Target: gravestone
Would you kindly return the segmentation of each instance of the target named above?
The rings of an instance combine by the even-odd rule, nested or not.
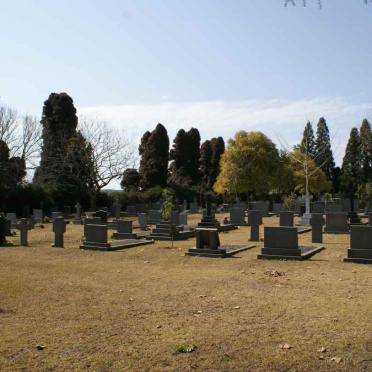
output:
[[[161,240],[169,241],[174,240],[184,240],[195,236],[195,232],[192,230],[186,230],[182,227],[174,224],[170,221],[162,221],[157,223],[155,227],[151,232],[151,234],[147,237],[148,239]]]
[[[143,245],[152,244],[155,242],[152,240],[138,239],[126,239],[114,241],[109,242],[107,236],[108,228],[106,224],[99,225],[85,225],[85,234],[84,239],[80,245],[80,249],[98,250],[105,251],[111,251],[123,249],[140,246]]]
[[[138,216],[138,220],[140,227],[140,228],[142,231],[146,231],[147,229],[147,214],[145,213],[139,213]]]
[[[172,211],[171,218],[171,223],[177,226],[180,225],[179,220],[179,214],[181,214],[177,211]]]
[[[133,234],[132,221],[122,220],[118,220],[117,223],[117,232],[114,232],[113,237],[115,239],[137,239],[137,235]]]
[[[61,216],[58,217],[56,217],[53,221],[53,231],[55,235],[54,245],[53,243],[52,246],[53,247],[64,248],[64,234],[66,231],[66,224],[64,218]]]
[[[191,256],[218,257],[222,258],[229,257],[239,252],[255,247],[255,245],[241,245],[221,246],[219,238],[218,229],[214,228],[197,228],[195,232],[196,240],[196,247],[189,249],[186,255]]]
[[[280,212],[280,226],[283,227],[292,227],[294,223],[294,213],[290,211],[283,211],[285,212]]]
[[[84,232],[83,234],[85,237],[86,233],[86,226],[89,225],[101,225],[102,223],[101,218],[99,217],[89,217],[84,219]]]
[[[323,246],[302,247],[298,245],[298,233],[296,227],[264,227],[264,246],[261,251],[261,253],[256,257],[259,259],[280,259],[303,260],[310,257],[324,248]]]
[[[80,203],[76,203],[75,208],[75,219],[73,220],[73,224],[79,225],[82,224],[82,217],[81,219],[82,212],[82,208]]]
[[[342,205],[339,203],[332,202],[328,202],[326,205],[325,210],[327,212],[342,212]]]
[[[37,223],[42,224],[43,222],[43,213],[41,209],[33,209],[33,217],[35,221],[35,223]]]
[[[248,214],[249,223],[251,228],[250,231],[250,240],[253,241],[259,241],[260,239],[259,234],[260,230],[260,226],[262,223],[262,212],[258,211],[249,211]]]
[[[371,227],[372,225],[372,213],[369,213],[368,215],[369,221],[368,223]]]
[[[7,213],[6,215],[6,219],[10,221],[11,223],[11,228],[16,228],[17,224],[17,218],[16,213]]]
[[[350,247],[348,250],[347,255],[344,259],[345,262],[352,262],[361,263],[372,264],[372,226],[351,226],[350,237]]]
[[[106,210],[102,209],[99,210],[94,213],[94,216],[99,218],[101,219],[101,223],[107,223],[108,212]]]
[[[120,200],[117,198],[115,198],[113,205],[113,214],[116,220],[118,220],[120,219],[121,205]]]
[[[196,202],[191,202],[190,205],[190,213],[198,213],[199,210],[198,205]]]
[[[20,232],[20,245],[23,246],[28,246],[28,223],[27,219],[23,218],[21,218],[21,219],[17,226]]]
[[[29,220],[28,218],[28,223],[29,229],[33,229],[35,226],[35,221],[33,217],[34,216],[30,216]]]
[[[283,203],[273,203],[273,213],[277,214],[277,216],[280,212],[285,211],[285,208]]]
[[[259,223],[262,224],[263,222],[262,215],[264,214],[260,211],[256,210],[250,210],[248,213],[248,226],[251,226],[251,220],[252,218],[256,219],[254,220],[259,219]]]
[[[253,210],[258,210],[262,212],[264,216],[267,216],[269,211],[269,203],[265,201],[256,201],[254,202],[250,202],[249,204],[250,208],[248,209]]]
[[[12,229],[12,224],[10,220],[6,218],[5,219],[4,223],[5,225],[5,236],[12,236],[11,227]],[[0,217],[4,218],[3,216]]]
[[[188,215],[187,211],[186,211],[179,213],[179,225],[185,226],[188,225]]]
[[[233,207],[231,208],[230,209],[230,223],[232,223],[234,225],[239,226],[246,225],[245,216],[245,212],[243,208],[237,207]]]
[[[57,212],[52,212],[52,220],[53,222],[56,218],[60,217],[63,217],[63,213],[61,212],[55,211]]]
[[[322,213],[312,213],[312,218],[311,216],[310,222],[312,229],[312,242],[317,243],[322,243],[323,241],[323,227],[325,223],[325,221]]]
[[[126,215],[129,216],[136,216],[137,214],[137,207],[132,205],[128,205],[126,208]]]
[[[325,210],[325,203],[323,202],[315,202],[311,203],[311,213],[319,213],[324,214]]]
[[[347,220],[348,216],[346,212],[327,212],[326,215],[326,225],[324,231],[325,233],[342,234],[347,234],[349,233],[349,229],[348,222]]]
[[[148,216],[148,220],[147,223],[150,224],[156,224],[160,222],[161,220],[161,214],[160,210],[156,210],[152,209],[153,210],[149,210]]]

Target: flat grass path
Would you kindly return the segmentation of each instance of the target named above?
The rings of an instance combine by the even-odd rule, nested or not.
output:
[[[308,261],[298,262],[257,260],[258,247],[228,259],[185,257],[184,252],[195,243],[194,239],[176,243],[163,242],[116,252],[81,251],[78,247],[82,232],[82,226],[67,225],[64,249],[50,248],[53,237],[50,224],[43,229],[38,228],[30,232],[30,247],[0,248],[0,370],[49,371],[85,370],[100,371],[187,371],[191,370],[224,371],[372,371],[372,266],[343,263],[349,239],[347,235],[325,235],[326,249]],[[223,244],[245,243],[249,235],[249,227],[220,235]],[[196,350],[190,353],[176,353],[181,345],[196,345]],[[265,225],[277,225],[278,218],[265,218]],[[310,233],[300,236],[301,243],[309,243]],[[289,344],[289,350],[278,347]],[[10,239],[18,245],[18,237]],[[194,222],[201,217],[194,216]]]

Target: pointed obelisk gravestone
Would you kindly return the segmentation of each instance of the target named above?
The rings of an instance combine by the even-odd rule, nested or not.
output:
[[[323,241],[323,227],[325,223],[325,221],[323,217],[323,214],[319,213],[312,213],[312,216],[310,220],[310,223],[312,227],[312,242],[317,243],[322,243]]]
[[[64,234],[66,230],[66,225],[65,221],[63,217],[58,217],[53,220],[53,231],[55,235],[54,245],[53,243],[52,246],[53,247],[63,248],[64,246]]]
[[[28,228],[29,228],[28,224],[28,220],[25,218],[21,218],[21,219],[17,226],[20,231],[20,245],[23,246],[28,246]]]

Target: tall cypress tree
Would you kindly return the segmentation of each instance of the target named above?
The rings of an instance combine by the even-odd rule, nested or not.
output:
[[[212,138],[211,141],[212,152],[211,165],[210,180],[211,188],[213,188],[214,183],[215,183],[220,172],[220,160],[222,156],[225,151],[225,145],[224,141],[222,137],[218,137],[216,138]]]
[[[332,151],[331,146],[329,131],[326,121],[322,116],[317,125],[317,132],[315,150],[316,155],[315,160],[316,164],[320,167],[329,180],[333,180],[334,174],[335,164]]]
[[[88,174],[91,178],[93,170],[90,167],[91,163],[89,160],[90,154],[88,150],[89,146],[82,135],[76,130],[78,122],[76,111],[72,98],[66,93],[51,93],[49,97],[44,103],[41,122],[43,127],[42,134],[43,145],[42,146],[40,165],[35,173],[34,181],[42,186],[53,198],[56,205],[60,207],[67,203],[71,205],[76,201],[76,198],[81,199],[81,194],[87,192],[88,186]]]
[[[363,179],[365,183],[372,181],[372,136],[371,127],[367,119],[364,119],[361,126],[360,130],[361,150],[361,165],[363,173]]]
[[[141,159],[139,171],[140,177],[140,185],[141,189],[145,190],[156,186],[165,187],[167,183],[168,164],[169,140],[166,128],[161,124],[159,123],[151,133],[147,132],[143,135],[139,149]]]
[[[303,133],[303,137],[301,143],[299,147],[301,152],[306,154],[310,157],[314,159],[315,157],[315,142],[313,129],[311,123],[308,121],[306,125]]]
[[[362,181],[363,177],[361,167],[361,142],[358,130],[357,128],[352,128],[346,149],[345,154],[342,165],[341,186],[342,190],[349,195],[352,202],[352,209],[353,205],[354,196],[358,188]]]
[[[211,182],[212,159],[213,152],[212,149],[211,141],[210,140],[206,140],[206,141],[202,143],[200,150],[200,167],[201,187],[203,191],[206,191],[212,189],[213,184]]]
[[[170,160],[172,160],[170,167],[169,184],[175,188],[188,188],[195,186],[199,183],[199,170],[200,148],[200,136],[199,131],[195,128],[191,128],[187,133],[184,129],[179,130],[174,140],[173,147],[170,152]]]
[[[124,191],[138,191],[140,178],[139,174],[137,170],[133,168],[127,168],[124,172],[122,177],[121,186]]]

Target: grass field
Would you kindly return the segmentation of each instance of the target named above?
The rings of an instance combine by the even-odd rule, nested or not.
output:
[[[195,244],[194,239],[174,243],[174,248],[167,242],[115,252],[79,251],[82,226],[67,225],[64,249],[50,248],[53,237],[50,225],[45,225],[45,229],[37,228],[29,233],[30,247],[6,247],[0,249],[0,370],[49,371],[83,370],[104,371],[134,370],[169,371],[205,370],[210,371],[372,371],[372,266],[341,262],[349,243],[348,235],[325,235],[325,250],[304,262],[256,260],[261,244],[232,258],[224,259],[184,257],[186,250]],[[220,236],[222,244],[246,243],[250,232],[247,226]],[[263,219],[266,225],[278,225],[278,218]],[[309,243],[311,234],[307,233],[300,237],[301,242]],[[190,346],[196,346],[193,352],[183,354]],[[191,223],[200,219],[199,215],[192,215]],[[19,236],[9,239],[17,245]]]

